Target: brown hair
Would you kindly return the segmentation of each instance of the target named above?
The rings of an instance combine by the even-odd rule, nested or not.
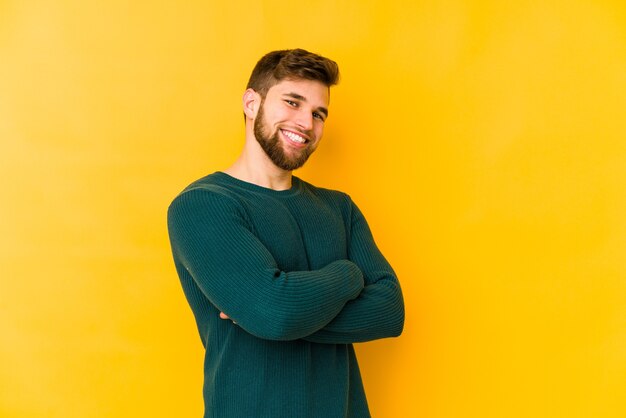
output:
[[[300,79],[315,80],[319,81],[329,87],[338,83],[339,79],[339,71],[337,62],[302,49],[293,49],[291,50],[280,50],[271,52],[262,57],[257,63],[252,72],[247,87],[253,89],[264,98],[271,87],[285,79],[291,79],[296,80]]]

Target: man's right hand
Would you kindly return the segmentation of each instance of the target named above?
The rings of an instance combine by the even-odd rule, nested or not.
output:
[[[219,318],[226,320],[230,320],[235,324],[236,324],[236,322],[231,320],[232,319],[229,316],[222,312],[220,312],[219,316],[221,317]]]

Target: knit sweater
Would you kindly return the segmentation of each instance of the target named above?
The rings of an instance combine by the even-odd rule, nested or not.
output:
[[[352,343],[397,336],[402,332],[404,317],[403,299],[396,275],[375,244],[365,218],[346,194],[313,186],[294,176],[290,190],[277,191],[242,181],[221,172],[216,172],[191,184],[174,199],[168,210],[168,226],[175,265],[186,297],[193,312],[205,351],[204,382],[205,417],[286,418],[315,417],[333,418],[370,416],[357,361]],[[219,319],[219,312],[227,314],[232,320]]]

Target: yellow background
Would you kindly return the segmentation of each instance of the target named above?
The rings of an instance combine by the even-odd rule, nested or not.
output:
[[[626,22],[626,7],[622,1],[323,1],[187,2],[114,0],[108,2],[0,0],[0,417],[200,417],[203,350],[171,261],[165,223],[166,208],[175,194],[191,180],[227,166],[237,155],[244,139],[240,99],[254,62],[268,50],[302,47],[338,60],[344,78],[331,94],[331,114],[322,146],[299,176],[316,184],[348,191],[366,214],[379,244],[401,278],[408,311],[404,336],[356,346],[374,417],[464,418],[513,417],[626,417]]]

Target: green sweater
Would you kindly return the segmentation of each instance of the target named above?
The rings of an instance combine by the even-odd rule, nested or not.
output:
[[[191,306],[205,350],[204,380],[205,417],[286,418],[315,417],[370,417],[358,366],[352,343],[401,335],[404,321],[404,304],[396,275],[376,246],[363,215],[346,194],[315,187],[295,177],[290,190],[276,191],[239,180],[221,172],[216,172],[193,183],[174,199],[168,211],[168,226],[175,264],[186,298]],[[225,312],[233,321],[219,319],[219,312]]]

